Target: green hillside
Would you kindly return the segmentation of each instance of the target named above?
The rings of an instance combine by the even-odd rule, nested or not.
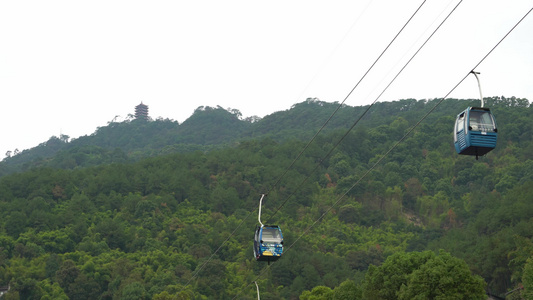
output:
[[[57,137],[0,163],[0,265],[0,286],[11,287],[3,299],[256,299],[256,280],[263,299],[412,299],[417,296],[426,299],[486,299],[486,291],[500,296],[523,285],[507,299],[525,299],[533,293],[533,111],[526,99],[495,97],[485,99],[498,120],[498,148],[479,158],[456,155],[451,139],[456,114],[475,101],[447,99],[392,151],[388,152],[439,100],[406,100],[376,104],[361,118],[367,107],[343,106],[311,144],[307,144],[339,104],[309,100],[255,122],[242,119],[237,111],[229,112],[220,108],[200,108],[183,125],[170,120],[114,123],[97,129],[94,134],[68,142]],[[269,265],[254,261],[252,247],[259,197],[268,192],[263,208],[262,222],[281,226],[285,240],[283,258]],[[346,132],[357,121],[353,130]]]
[[[6,158],[0,162],[0,176],[44,166],[69,169],[116,162],[136,161],[143,158],[178,152],[204,151],[231,146],[240,141],[252,138],[271,138],[277,141],[283,141],[293,139],[308,140],[317,132],[328,118],[336,111],[335,117],[330,120],[324,130],[325,132],[341,128],[348,128],[368,107],[353,107],[345,105],[339,108],[339,103],[329,103],[311,97],[304,102],[293,105],[290,109],[274,113],[261,119],[243,118],[238,110],[228,111],[220,107],[198,107],[191,117],[181,124],[170,119],[158,119],[149,121],[139,120],[129,120],[122,122],[110,122],[107,126],[99,127],[93,134],[76,138],[71,140],[67,135],[55,136],[35,147]],[[360,120],[361,125],[369,127],[380,125],[401,111],[405,118],[418,117],[428,105],[427,101],[419,101],[410,99],[391,103],[377,103],[374,110],[370,111],[367,118]],[[447,114],[442,109],[433,114],[441,116]],[[381,116],[374,118],[373,115],[377,111]]]

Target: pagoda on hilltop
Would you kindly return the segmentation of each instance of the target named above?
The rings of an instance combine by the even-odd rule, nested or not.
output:
[[[137,105],[135,108],[135,118],[138,120],[143,120],[147,121],[149,117],[148,116],[148,106],[144,104],[141,101],[141,104]]]

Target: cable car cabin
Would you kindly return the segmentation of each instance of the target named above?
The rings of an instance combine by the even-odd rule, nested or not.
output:
[[[476,159],[480,156],[484,155],[496,147],[497,135],[497,130],[494,117],[488,108],[469,107],[457,116],[454,132],[454,141],[456,152],[463,155],[475,155]]]
[[[275,261],[280,258],[283,252],[283,238],[281,230],[278,225],[266,225],[262,226],[257,226],[256,228],[254,240],[254,256],[257,261]]]

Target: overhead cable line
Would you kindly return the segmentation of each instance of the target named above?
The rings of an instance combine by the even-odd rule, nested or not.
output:
[[[410,22],[426,2],[428,0],[424,0],[398,32],[364,74],[339,105],[336,109],[321,127],[282,174],[276,181],[272,187],[262,196],[267,195],[273,188],[277,186],[301,156],[308,148],[342,106],[349,97],[381,58]],[[249,213],[237,226],[233,231],[223,242],[200,267],[191,277],[187,283],[183,287],[178,294],[180,294],[191,281],[198,276],[199,272],[211,261],[218,252],[228,241],[242,225],[251,214],[256,212],[257,208]],[[283,202],[282,206],[277,209],[274,214],[275,215],[280,208],[288,201],[289,197]],[[313,171],[317,169],[320,164],[318,164]]]
[[[347,136],[378,100],[409,64],[440,28],[463,1],[461,0],[448,14],[427,39],[404,65],[400,70],[372,103],[339,140],[321,160],[311,172],[312,174],[321,164],[338,146]],[[383,156],[379,159],[377,163],[372,166],[355,184],[351,186],[349,190],[345,193],[329,208],[310,226],[306,229],[302,235],[285,250],[285,253],[319,221],[334,207],[343,199],[346,194],[350,191],[363,179],[381,162],[383,158],[387,156],[405,137],[405,135],[400,141]],[[280,207],[279,206],[270,218],[272,218],[287,202],[295,192],[294,192],[287,197]],[[298,186],[295,190],[297,190],[309,179],[311,175],[308,175]],[[435,107],[407,133],[409,133],[437,107]],[[258,276],[255,280],[257,280],[270,266],[269,264]],[[350,93],[355,89],[360,82],[359,81]],[[345,99],[346,100],[348,98],[349,94]]]
[[[343,42],[347,37],[351,31],[359,21],[360,19],[369,7],[373,0],[369,0],[364,8],[359,14],[355,21],[354,21],[350,27],[346,32],[342,38],[337,44],[333,50],[318,69],[318,70],[297,98],[298,99],[299,99],[304,95],[315,80],[322,71],[333,56],[337,51],[337,50]]]
[[[388,76],[400,63],[414,47],[416,43],[422,39],[422,38],[429,30],[434,24],[444,13],[444,12],[448,10],[448,6],[449,8],[455,0],[451,0],[448,4],[441,12],[432,22],[419,36],[416,40],[410,47],[409,49],[404,52],[404,53],[398,61],[390,69],[387,73],[380,81],[372,90],[365,98],[369,97],[370,95],[374,93],[374,91],[378,89],[378,85],[379,87],[383,81],[384,82],[385,80]]]
[[[366,109],[356,120],[352,125],[323,158],[319,162],[316,166],[311,172],[312,173],[317,170],[320,165],[325,161],[338,146],[348,135],[353,129],[368,112],[390,86],[403,71],[407,66],[421,50],[444,23],[462,2],[461,0],[451,11],[446,17],[426,40],[412,56],[396,75],[383,90],[378,96]],[[288,201],[303,184],[309,179],[311,175],[308,175],[300,184],[296,190],[290,195],[286,199],[282,204],[278,207],[270,218],[277,214],[277,213]],[[358,86],[364,77],[355,85],[345,98],[341,104],[342,105]],[[424,3],[421,4],[421,5],[404,26],[395,38],[396,38],[409,22],[413,18]],[[340,105],[334,113],[326,123],[332,118],[335,113],[339,110]],[[376,60],[372,66],[378,61]],[[368,74],[369,69],[365,75]]]
[[[193,273],[191,277],[187,282],[177,294],[176,296],[182,293],[186,287],[190,284],[192,280],[196,278],[201,271],[214,257],[218,252],[229,240],[242,225],[246,220],[255,210],[250,213],[246,215],[246,216],[235,228],[231,233],[222,243],[200,267]]]
[[[334,207],[360,182],[386,157],[401,143],[413,132],[415,128],[419,126],[452,92],[468,77],[472,70],[474,70],[491,54],[512,31],[516,28],[533,9],[532,7],[502,38],[473,68],[469,70],[461,80],[442,98],[412,127],[408,131],[403,137],[399,140],[379,159],[374,164],[371,168],[364,173],[345,193],[341,195],[335,203],[329,208],[312,224],[305,230],[303,234],[298,237],[287,249],[287,251],[300,239]]]
[[[285,253],[289,251],[301,238],[309,232],[311,228],[319,222],[332,209],[340,203],[342,199],[374,169],[385,158],[401,143],[413,132],[415,128],[419,126],[452,92],[468,77],[472,70],[476,69],[503,41],[533,10],[532,7],[499,41],[473,68],[469,70],[463,78],[441,99],[412,127],[409,130],[403,137],[399,140],[368,170],[343,194],[317,219],[309,226],[304,231],[285,251]],[[257,281],[272,265],[267,265],[253,281]],[[232,299],[236,299],[239,293]],[[249,283],[248,285],[243,288],[249,287]]]
[[[268,195],[269,192],[280,183],[282,179],[294,165],[301,156],[309,147],[316,138],[322,131],[338,111],[344,104],[354,91],[382,57],[414,17],[423,6],[427,0],[424,0],[416,10],[398,32],[385,48],[371,65],[355,85],[349,92],[326,121],[296,157],[277,180],[270,190],[266,194]]]

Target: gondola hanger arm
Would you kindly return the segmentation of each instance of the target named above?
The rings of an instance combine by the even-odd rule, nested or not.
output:
[[[255,280],[254,282],[256,286],[257,292],[257,299],[260,300],[259,288],[257,283]]]
[[[482,91],[479,78],[478,75],[479,74],[481,73],[479,72],[477,72],[473,70],[469,73],[475,74],[474,75],[476,78],[478,85],[480,96],[481,104],[481,108],[485,107],[484,106],[484,100],[482,95]]]
[[[262,222],[261,221],[261,211],[263,198],[265,197],[265,194],[262,194],[259,205],[259,207],[258,220],[262,228],[264,226]]]

